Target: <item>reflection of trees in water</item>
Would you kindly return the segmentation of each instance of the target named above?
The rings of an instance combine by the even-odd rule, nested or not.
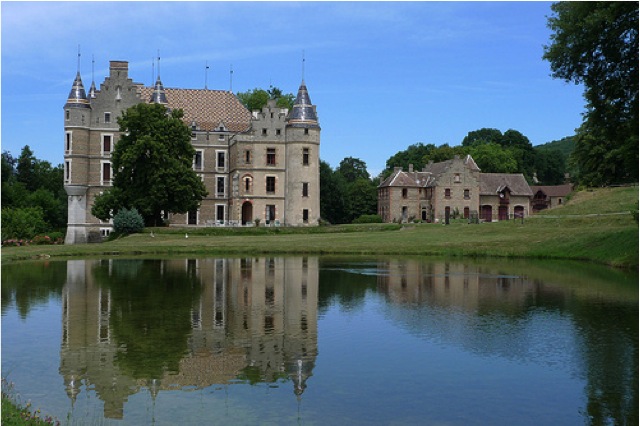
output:
[[[46,303],[52,295],[60,296],[66,280],[67,270],[67,261],[37,261],[39,262],[15,263],[2,266],[1,281],[1,299],[2,313],[15,302],[20,318],[25,319],[33,307],[41,303]]]
[[[125,261],[101,262],[93,271],[97,283],[110,289],[111,295],[110,325],[116,343],[123,349],[118,354],[116,360],[117,365],[133,378],[161,378],[166,370],[177,371],[180,361],[187,350],[188,338],[192,329],[191,320],[191,309],[193,302],[200,298],[200,284],[193,269],[164,268],[161,260],[135,260]]]
[[[372,264],[359,264],[330,261],[323,261],[319,271],[319,285],[318,308],[319,312],[325,311],[332,305],[337,303],[343,311],[351,311],[363,306],[365,296],[368,291],[375,291],[376,287],[376,275],[362,273],[358,273],[358,271],[370,270]]]
[[[387,296],[386,316],[417,337],[445,341],[476,353],[538,363],[550,363],[576,369],[568,372],[586,380],[585,395],[587,402],[584,412],[586,423],[595,425],[606,424],[638,424],[638,301],[637,278],[631,283],[628,273],[592,265],[541,263],[542,268],[520,269],[532,275],[518,283],[518,278],[508,278],[518,268],[475,266],[469,267],[469,263],[434,266],[420,263],[413,265],[401,261],[389,264],[398,271],[396,276],[380,277],[378,289]],[[545,324],[544,328],[535,324]]]
[[[594,425],[610,424],[623,425],[638,424],[639,419],[638,392],[638,357],[638,310],[636,305],[612,305],[591,299],[575,303],[571,310],[580,334],[582,355],[585,365],[587,406],[584,414],[588,423]]]

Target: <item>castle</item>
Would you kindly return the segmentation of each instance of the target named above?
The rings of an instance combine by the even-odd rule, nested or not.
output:
[[[112,186],[113,172],[110,158],[119,138],[118,116],[128,108],[141,102],[162,104],[171,109],[183,109],[183,121],[192,131],[192,143],[196,151],[192,167],[203,181],[209,195],[203,200],[199,209],[185,214],[167,214],[165,218],[172,226],[235,226],[259,223],[274,226],[317,226],[320,215],[319,161],[320,129],[315,106],[311,102],[304,80],[300,85],[292,110],[276,107],[275,101],[271,101],[260,111],[248,111],[232,92],[219,90],[165,88],[158,73],[154,87],[147,87],[129,78],[127,61],[110,61],[110,72],[98,89],[93,81],[87,94],[79,70],[64,108],[64,183],[68,198],[68,223],[65,244],[99,242],[111,232],[113,223],[100,221],[90,213],[95,197]]]

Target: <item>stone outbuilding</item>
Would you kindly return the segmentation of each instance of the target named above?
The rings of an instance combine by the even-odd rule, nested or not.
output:
[[[565,184],[552,186],[531,186],[533,194],[532,205],[532,211],[535,213],[545,209],[552,208],[562,205],[566,202],[566,198],[573,190],[573,185],[569,183]]]
[[[450,160],[436,163],[430,162],[420,171],[414,171],[412,164],[407,172],[399,168],[395,168],[393,173],[378,186],[378,214],[382,217],[384,222],[408,222],[412,221],[437,222],[453,218],[476,218],[487,222],[528,216],[530,212],[530,204],[533,194],[523,174],[483,173],[469,154],[464,159],[457,156]]]

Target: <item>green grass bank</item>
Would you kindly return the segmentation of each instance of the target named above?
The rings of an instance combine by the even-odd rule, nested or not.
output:
[[[6,247],[2,249],[2,261],[9,261],[55,257],[70,257],[153,255],[252,255],[264,254],[281,255],[304,254],[369,255],[475,257],[540,258],[581,260],[627,268],[638,268],[638,224],[631,211],[638,212],[638,187],[588,189],[574,193],[567,204],[523,220],[470,224],[462,219],[449,224],[376,224],[327,226],[312,228],[161,228],[147,229],[142,233],[99,244],[64,246],[44,246]]]

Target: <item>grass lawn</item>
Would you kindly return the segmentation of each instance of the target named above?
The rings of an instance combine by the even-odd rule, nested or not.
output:
[[[470,256],[475,257],[523,257],[585,260],[619,267],[638,268],[638,224],[630,212],[638,209],[638,187],[608,188],[577,192],[562,206],[524,220],[474,224],[461,220],[448,225],[436,224],[385,224],[345,225],[310,228],[158,228],[100,244],[51,246],[6,247],[2,249],[2,260],[7,261],[59,256],[72,257],[182,254],[191,255],[322,254]]]

